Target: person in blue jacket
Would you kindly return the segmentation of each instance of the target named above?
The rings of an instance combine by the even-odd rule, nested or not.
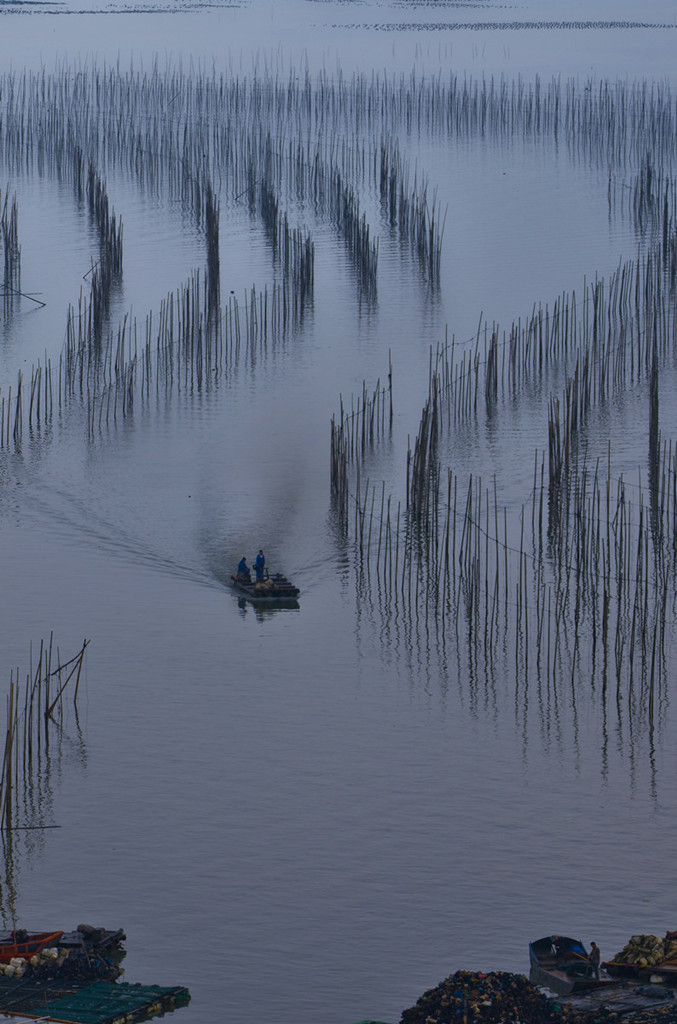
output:
[[[265,558],[262,550],[260,550],[255,560],[255,564],[256,578],[257,582],[263,580],[265,562]]]
[[[246,562],[246,558],[243,556],[238,565],[237,572],[238,578],[240,578],[247,582],[251,582],[251,576],[249,568]]]

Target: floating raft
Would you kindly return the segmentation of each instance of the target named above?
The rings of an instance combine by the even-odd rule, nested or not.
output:
[[[0,978],[0,1012],[20,1017],[40,1017],[41,1022],[57,1022],[61,1024],[110,1024],[122,1020],[128,1023],[144,1020],[157,1013],[166,1012],[187,1004],[190,998],[188,989],[180,986],[164,987],[112,982],[96,982],[80,988],[59,989],[58,982],[24,978],[18,979]]]

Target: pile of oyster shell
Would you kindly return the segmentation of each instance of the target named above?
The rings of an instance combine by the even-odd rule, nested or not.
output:
[[[645,967],[650,967],[667,962],[674,962],[677,966],[677,931],[668,931],[663,938],[652,935],[635,935],[610,962],[615,963],[630,963]]]

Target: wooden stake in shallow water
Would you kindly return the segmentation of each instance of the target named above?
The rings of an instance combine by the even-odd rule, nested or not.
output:
[[[0,779],[0,821],[4,822],[3,829],[13,828],[13,805],[19,790],[18,783],[22,782],[22,790],[31,789],[33,773],[49,755],[48,739],[50,722],[55,725],[54,711],[61,708],[63,696],[68,682],[76,675],[75,690],[72,701],[77,705],[78,688],[85,654],[89,641],[85,639],[81,648],[73,658],[52,668],[53,637],[48,646],[41,640],[40,654],[35,672],[31,669],[27,676],[23,710],[20,710],[19,668],[11,674],[7,708],[6,728],[2,772]],[[56,696],[50,700],[49,680],[52,676],[60,678],[65,669],[70,669],[64,682],[60,685]],[[43,729],[45,743],[42,745]]]

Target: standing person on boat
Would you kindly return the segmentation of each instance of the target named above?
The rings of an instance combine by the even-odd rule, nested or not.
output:
[[[238,565],[237,573],[238,577],[246,582],[251,582],[251,576],[249,568],[246,562],[246,558],[243,556]]]
[[[589,959],[592,966],[593,977],[599,980],[599,971],[601,955],[600,950],[595,941],[591,941],[591,951],[589,955]]]
[[[260,549],[255,561],[256,581],[259,582],[263,580],[264,569],[265,563],[265,558],[262,550]]]

